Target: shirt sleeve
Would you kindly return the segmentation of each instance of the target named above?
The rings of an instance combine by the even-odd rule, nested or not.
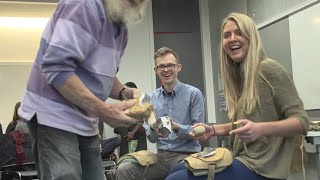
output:
[[[275,105],[278,110],[283,116],[284,119],[294,117],[298,119],[302,125],[304,129],[305,135],[309,129],[309,123],[307,114],[304,108],[303,103],[298,93],[291,76],[280,64],[275,61],[268,61],[262,64],[262,72],[273,88],[274,98]]]
[[[199,89],[195,89],[197,90],[193,91],[190,99],[191,103],[190,108],[191,125],[179,125],[179,130],[176,134],[178,135],[176,136],[184,136],[189,137],[189,134],[192,130],[192,125],[196,124],[197,123],[204,123],[205,119],[205,104],[204,97],[200,90]]]
[[[143,127],[144,127],[146,131],[146,135],[148,139],[151,143],[156,143],[158,140],[159,136],[156,132],[152,131],[149,124],[145,122],[143,125]]]
[[[66,79],[72,75],[79,64],[83,62],[90,54],[94,50],[98,44],[99,29],[101,29],[101,25],[97,16],[84,2],[74,1],[70,1],[59,4],[44,33],[43,38],[47,43],[47,47],[45,52],[41,61],[44,76],[49,84],[56,86],[58,86],[63,83]]]

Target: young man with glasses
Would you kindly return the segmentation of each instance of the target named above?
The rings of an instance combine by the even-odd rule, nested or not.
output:
[[[172,120],[172,133],[167,137],[162,137],[158,132],[158,131],[145,126],[147,135],[150,142],[157,143],[158,151],[156,155],[158,160],[157,163],[150,165],[143,179],[149,180],[164,179],[168,174],[171,168],[180,162],[191,153],[199,152],[201,149],[199,142],[195,140],[188,135],[192,128],[191,126],[196,123],[204,122],[205,114],[204,99],[203,95],[199,89],[189,85],[182,83],[178,80],[178,74],[182,68],[177,55],[172,49],[165,47],[158,49],[154,56],[155,62],[154,71],[161,80],[162,86],[151,93],[151,101],[153,105],[155,114],[157,119],[164,116],[169,116]],[[120,165],[117,170],[116,176],[118,180],[132,180],[141,177],[145,168],[135,163],[127,162]]]

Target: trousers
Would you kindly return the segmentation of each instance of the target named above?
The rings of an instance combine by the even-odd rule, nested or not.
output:
[[[98,136],[82,136],[66,131],[38,124],[36,115],[28,122],[28,126],[33,142],[33,154],[38,174],[38,178],[41,180],[89,180],[104,180],[100,150],[100,142]]]

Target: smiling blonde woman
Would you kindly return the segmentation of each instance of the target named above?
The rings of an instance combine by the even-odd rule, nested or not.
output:
[[[280,64],[275,61],[268,58],[264,52],[259,34],[255,24],[251,18],[243,14],[235,13],[231,13],[224,19],[221,30],[221,71],[224,82],[224,92],[227,103],[228,113],[231,123],[209,126],[205,124],[196,124],[205,126],[206,131],[205,135],[196,138],[200,140],[205,140],[209,137],[214,136],[225,136],[230,135],[230,146],[234,159],[232,164],[223,171],[215,175],[215,180],[224,180],[243,179],[250,180],[287,179],[290,173],[290,169],[293,161],[293,155],[295,150],[299,149],[299,145],[302,141],[302,135],[307,133],[309,126],[308,118],[294,84],[291,76]],[[172,170],[170,176],[165,180],[184,179],[194,179],[198,180],[207,178],[207,176],[193,176],[193,174],[181,165]]]

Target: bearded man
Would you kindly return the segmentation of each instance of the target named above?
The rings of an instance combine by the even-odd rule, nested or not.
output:
[[[112,104],[104,103],[108,97],[116,99],[133,98],[139,95],[140,91],[134,88],[128,88],[121,83],[116,76],[120,61],[127,45],[128,33],[126,24],[138,22],[142,19],[147,6],[148,0],[60,0],[52,16],[45,29],[41,39],[39,50],[32,68],[26,90],[19,113],[22,118],[28,121],[28,126],[33,139],[33,152],[39,179],[44,180],[56,179],[63,180],[100,180],[104,179],[100,153],[100,146],[98,134],[98,120],[101,119],[112,127],[123,126],[128,126],[139,121],[125,115],[124,110],[134,105],[134,101],[129,101]]]

